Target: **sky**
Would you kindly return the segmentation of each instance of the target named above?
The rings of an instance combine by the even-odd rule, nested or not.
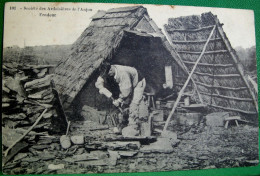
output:
[[[20,47],[28,46],[63,45],[74,43],[81,34],[89,25],[92,16],[97,13],[98,10],[107,10],[111,8],[122,7],[128,6],[125,4],[110,4],[88,3],[47,3],[11,2],[6,4],[5,8],[4,31],[4,47],[16,45]],[[158,5],[143,5],[148,11],[149,15],[161,29],[163,29],[163,25],[168,23],[168,18],[175,18],[180,16],[199,15],[202,13],[211,11],[215,16],[216,14],[220,22],[224,24],[223,28],[233,47],[234,48],[240,46],[244,48],[248,48],[255,45],[255,37],[254,14],[252,10],[231,9],[202,7]],[[55,17],[48,17],[43,15],[49,14],[55,14]],[[47,9],[52,7],[52,10]]]

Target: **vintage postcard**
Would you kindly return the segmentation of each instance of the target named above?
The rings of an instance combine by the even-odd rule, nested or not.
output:
[[[55,174],[147,172],[222,168],[254,166],[259,164],[258,137],[258,98],[254,14],[253,10],[232,9],[180,6],[86,3],[49,3],[11,2],[5,4],[2,79],[2,165],[4,174]]]

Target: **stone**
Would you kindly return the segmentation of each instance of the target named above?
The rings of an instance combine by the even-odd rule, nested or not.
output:
[[[139,141],[130,141],[126,142],[122,141],[122,142],[120,141],[116,141],[118,142],[108,142],[103,144],[104,148],[107,148],[111,150],[136,150],[140,148],[140,146],[141,146]]]
[[[138,136],[140,132],[139,133],[138,126],[136,125],[130,125],[122,129],[122,134],[125,138],[126,137]]]
[[[115,166],[117,164],[117,160],[120,159],[120,156],[118,151],[114,151],[108,150],[109,156],[109,165]]]
[[[64,167],[64,164],[56,164],[58,165],[53,164],[49,164],[48,167],[49,170],[55,170],[64,169],[65,165]]]
[[[172,143],[171,139],[167,138],[158,138],[156,142],[152,143],[149,145],[145,146],[140,149],[140,152],[147,153],[172,153],[174,149],[173,150]]]
[[[36,157],[26,157],[28,158],[23,158],[22,161],[25,162],[30,162],[28,163],[36,162],[40,160],[40,158]]]
[[[131,157],[137,154],[139,152],[133,151],[118,151],[118,153],[120,156]]]
[[[60,139],[60,143],[63,149],[67,149],[71,147],[71,141],[69,137],[65,135],[62,135]]]
[[[14,157],[14,161],[18,161],[28,156],[28,154],[26,153],[19,153]]]
[[[76,144],[80,144],[78,145],[83,144],[84,144],[84,136],[82,135],[78,136],[71,136],[71,139],[72,143]]]
[[[229,113],[227,112],[217,112],[209,114],[206,117],[206,124],[207,126],[216,127],[220,126],[222,127],[224,126],[224,122],[225,118],[229,117]]]

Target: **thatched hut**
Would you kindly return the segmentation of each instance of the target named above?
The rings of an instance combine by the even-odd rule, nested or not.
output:
[[[196,68],[192,77],[202,101],[201,103],[210,107],[214,110],[221,111],[227,111],[246,115],[247,116],[250,114],[257,115],[257,103],[256,98],[251,91],[248,83],[244,75],[242,66],[239,63],[238,58],[227,37],[223,30],[222,25],[216,17],[211,12],[196,16],[197,15],[174,18],[170,18],[167,25],[165,25],[165,30],[169,39],[171,40],[171,44],[181,58],[181,61],[190,72],[195,64]],[[196,66],[197,60],[202,53],[201,59]],[[205,46],[205,51],[203,54],[202,52]],[[211,37],[208,36],[212,33]]]
[[[172,66],[172,72],[173,80],[177,86],[179,79],[174,76],[177,72],[182,75],[187,75],[183,68],[174,57],[178,57],[171,47],[166,38],[148,14],[146,8],[139,6],[133,7],[128,7],[111,9],[107,11],[100,11],[92,17],[92,21],[90,24],[72,46],[70,55],[65,59],[61,60],[56,69],[55,83],[65,109],[81,110],[82,106],[87,105],[102,110],[109,108],[112,106],[104,96],[99,94],[94,84],[99,74],[98,69],[103,62],[107,61],[113,64],[121,64],[135,67],[146,77],[148,90],[156,93],[163,89],[163,85],[166,81],[165,74],[165,66]]]

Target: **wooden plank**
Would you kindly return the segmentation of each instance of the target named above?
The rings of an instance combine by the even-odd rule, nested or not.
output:
[[[235,65],[231,64],[215,64],[203,63],[199,63],[198,66],[203,66],[218,67],[232,67]],[[183,61],[183,62],[183,63],[188,64],[193,64],[194,66],[195,62],[185,61]]]
[[[207,105],[215,108],[224,109],[225,110],[238,112],[248,114],[257,114],[257,112],[249,111],[243,111],[245,110],[231,108],[219,106],[211,104],[206,103]]]
[[[214,27],[216,25],[211,25],[213,26],[208,26],[196,29],[167,29],[166,31],[171,33],[174,32],[197,32],[210,29]]]
[[[191,41],[183,40],[184,41],[177,40],[173,40],[171,41],[175,44],[193,44],[200,43],[204,43],[207,41],[205,40],[192,41],[190,40]],[[210,39],[210,43],[211,42],[222,40],[221,38],[216,38],[214,39]]]
[[[218,78],[231,77],[240,77],[240,75],[238,74],[228,74],[218,75],[207,73],[198,72],[194,72],[194,74],[201,75],[202,76],[206,76]]]
[[[229,51],[227,50],[217,50],[215,51],[207,51],[203,54],[213,54],[226,53]],[[177,51],[178,53],[183,54],[194,54],[198,55],[202,52],[188,51]]]
[[[233,97],[221,95],[216,94],[212,94],[204,92],[199,92],[202,94],[209,96],[217,97],[227,99],[241,101],[247,101],[251,102],[254,100],[251,98],[245,98]]]
[[[200,55],[196,62],[196,63],[193,68],[188,77],[184,85],[180,91],[177,98],[171,111],[168,117],[165,125],[163,129],[163,132],[166,132],[166,130],[170,121],[171,118],[174,113],[181,98],[188,84],[191,79],[192,76],[195,71],[195,70],[197,67],[197,65],[200,61],[202,57],[203,56],[210,39],[211,39],[212,36],[215,30],[216,26],[214,26],[209,36],[207,41],[204,46]]]
[[[214,86],[199,82],[196,81],[195,83],[202,86],[209,88],[216,89],[226,89],[235,91],[246,90],[247,90],[247,87],[230,87],[218,86]]]

